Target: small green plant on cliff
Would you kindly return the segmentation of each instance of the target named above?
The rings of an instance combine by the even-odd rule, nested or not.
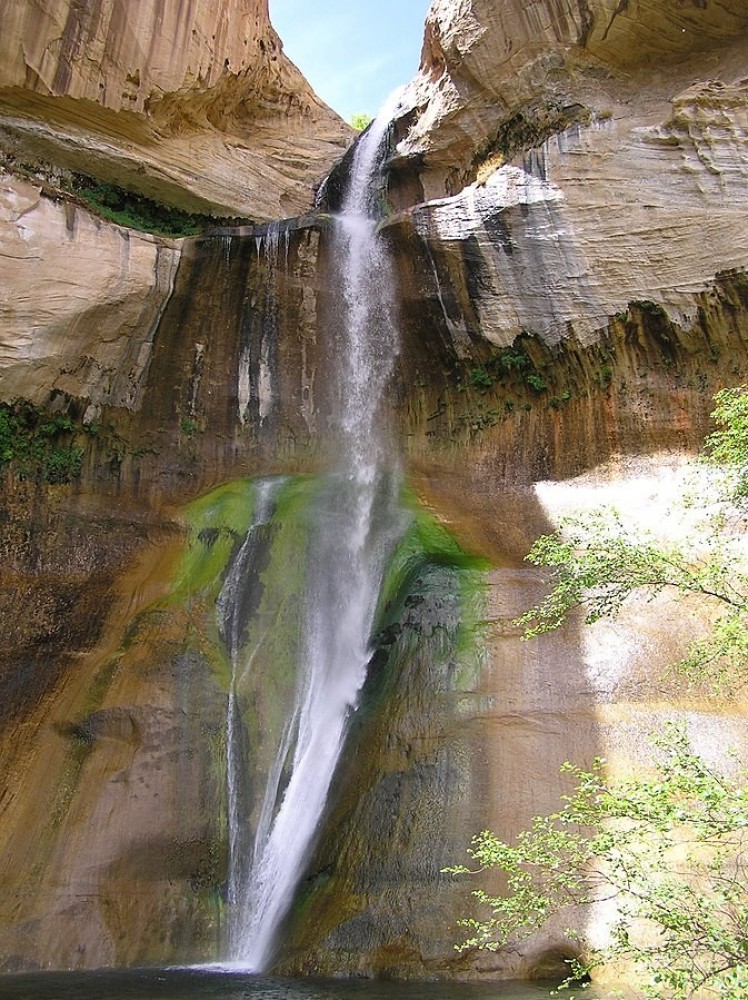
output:
[[[479,872],[491,869],[505,873],[507,893],[498,895],[479,888],[474,894],[490,915],[464,921],[470,936],[463,946],[498,949],[527,937],[551,916],[573,905],[598,906],[596,925],[613,906],[607,943],[601,946],[579,937],[569,950],[582,956],[571,963],[572,978],[591,972],[602,964],[620,961],[633,963],[646,997],[682,1000],[698,995],[737,999],[748,996],[748,784],[744,770],[714,766],[694,752],[683,729],[671,727],[653,741],[659,755],[651,776],[609,783],[602,759],[586,771],[567,763],[563,768],[577,783],[557,814],[539,817],[510,845],[486,830],[475,838],[470,852]],[[616,512],[601,511],[566,519],[558,531],[537,539],[527,559],[551,572],[550,594],[518,620],[527,639],[555,629],[580,610],[587,624],[618,614],[633,594],[656,595],[666,591],[686,597],[695,595],[714,611],[710,634],[692,642],[681,668],[689,682],[714,694],[727,695],[746,683],[748,658],[748,576],[742,556],[748,512],[748,389],[742,387],[718,393],[713,417],[719,429],[708,439],[706,461],[714,467],[708,492],[690,502],[703,507],[699,544],[667,545],[626,529]],[[461,865],[452,872],[468,873]]]
[[[473,386],[480,388],[490,388],[493,384],[493,380],[486,368],[476,367],[471,369],[470,374],[470,381]]]
[[[195,435],[199,429],[198,423],[194,418],[188,417],[182,417],[180,424],[181,430],[187,437],[191,437]]]
[[[75,444],[76,424],[66,413],[52,414],[26,400],[17,399],[10,403],[0,402],[0,467],[11,464],[21,479],[35,478],[53,484],[69,483],[81,474],[84,450]]]
[[[498,358],[498,364],[500,369],[508,373],[515,372],[523,372],[532,367],[532,363],[530,358],[524,351],[513,348],[506,348],[500,354]]]
[[[533,372],[526,375],[526,382],[535,392],[542,392],[548,389],[548,384],[542,376]]]

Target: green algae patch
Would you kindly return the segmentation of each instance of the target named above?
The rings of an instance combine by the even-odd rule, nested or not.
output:
[[[252,521],[255,502],[255,485],[250,479],[230,482],[194,501],[184,508],[184,516],[190,530],[187,545],[178,565],[168,603],[182,603],[207,592],[217,598],[223,576],[237,546],[245,536]]]
[[[317,477],[298,476],[249,479],[230,482],[186,505],[181,514],[189,530],[168,596],[160,607],[185,616],[184,647],[199,651],[216,675],[224,692],[232,686],[242,722],[246,774],[252,789],[262,788],[275,757],[295,695],[304,617],[303,606],[312,511],[325,481]],[[223,611],[216,604],[228,580],[233,591]],[[213,747],[213,757],[225,762],[226,745]]]
[[[313,509],[322,485],[320,478],[298,476],[283,480],[274,491],[272,515],[259,533],[252,580],[243,596],[234,682],[236,695],[246,740],[246,759],[256,787],[263,788],[276,756],[295,697],[303,638],[305,587],[307,576],[309,542]]]
[[[491,568],[491,562],[483,557],[464,551],[445,526],[420,506],[412,494],[407,491],[404,496],[403,505],[410,515],[410,521],[389,563],[382,588],[382,600],[389,601],[417,571],[419,566],[426,562],[452,567],[471,573],[481,574]]]
[[[412,642],[418,642],[419,628],[429,630],[442,629],[450,635],[457,667],[453,685],[458,689],[471,688],[480,666],[487,588],[487,572],[493,565],[485,557],[465,552],[446,527],[420,505],[412,494],[406,490],[402,504],[410,512],[410,521],[389,562],[382,586],[377,617],[376,642],[387,645],[403,634],[405,624],[410,630]],[[419,624],[414,611],[421,606],[425,608],[428,595],[430,619]],[[440,587],[443,600],[439,600]]]

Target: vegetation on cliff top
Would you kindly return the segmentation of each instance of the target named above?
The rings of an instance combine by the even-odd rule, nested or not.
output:
[[[363,113],[356,114],[353,114],[350,119],[350,125],[355,129],[360,132],[367,128],[369,124],[373,121],[373,117],[371,115]]]
[[[492,868],[505,874],[508,893],[497,896],[478,888],[473,894],[491,912],[487,919],[471,918],[463,922],[470,936],[463,946],[496,950],[527,937],[553,914],[575,904],[591,907],[597,929],[608,926],[605,945],[569,932],[570,975],[578,980],[606,963],[632,962],[646,997],[683,999],[704,995],[738,1000],[748,995],[748,779],[736,760],[718,765],[694,753],[685,730],[674,723],[654,738],[655,760],[652,775],[625,780],[608,781],[602,759],[586,771],[567,763],[564,768],[577,782],[557,814],[537,817],[512,846],[486,830],[474,838],[470,854],[481,872]],[[557,532],[538,538],[527,559],[552,570],[552,589],[548,596],[520,619],[528,638],[559,627],[579,608],[588,623],[616,614],[632,595],[671,591],[684,597],[695,595],[713,610],[713,629],[706,640],[694,641],[681,665],[687,682],[715,694],[729,693],[745,684],[748,649],[748,574],[743,570],[748,504],[748,388],[718,392],[713,416],[719,428],[706,443],[710,462],[716,469],[708,493],[692,501],[703,509],[703,529],[697,543],[663,546],[653,539],[627,532],[617,514],[599,512],[566,520]],[[449,870],[468,874],[464,865]]]

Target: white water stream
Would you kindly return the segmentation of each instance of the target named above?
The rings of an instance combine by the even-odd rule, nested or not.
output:
[[[357,145],[344,209],[335,221],[331,259],[337,263],[338,305],[334,319],[334,410],[330,432],[337,459],[336,468],[326,475],[312,509],[300,656],[295,697],[268,778],[251,849],[247,843],[245,794],[242,789],[241,721],[234,688],[242,672],[251,669],[251,652],[242,651],[234,607],[239,599],[240,576],[251,572],[252,533],[272,515],[272,485],[260,485],[253,525],[228,577],[218,604],[223,633],[230,645],[234,678],[228,708],[230,848],[230,960],[257,972],[266,968],[272,957],[278,929],[289,908],[313,846],[353,710],[364,681],[370,653],[369,640],[386,560],[403,525],[397,502],[399,483],[380,410],[398,349],[391,264],[376,229],[376,183],[390,116],[382,113]]]

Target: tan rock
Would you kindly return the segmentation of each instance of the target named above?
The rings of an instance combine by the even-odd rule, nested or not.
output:
[[[480,334],[497,346],[509,346],[522,331],[531,331],[553,344],[574,333],[585,344],[595,339],[613,315],[623,311],[633,299],[658,302],[675,322],[688,325],[697,317],[694,296],[720,272],[748,265],[748,85],[701,82],[675,96],[669,121],[637,125],[629,118],[616,116],[570,127],[543,142],[536,150],[511,164],[498,165],[482,182],[475,182],[451,198],[433,200],[391,220],[394,227],[413,225],[431,253],[441,255],[452,276],[441,273],[445,289],[458,284],[465,265],[464,242],[470,241],[469,271],[482,277],[471,285],[471,309],[477,311]],[[452,324],[456,344],[466,340]]]
[[[744,54],[748,40],[748,4],[734,0],[723,5],[680,3],[620,4],[599,0],[588,3],[444,3],[437,0],[429,11],[421,70],[404,97],[394,169],[393,198],[408,209],[389,224],[414,228],[425,247],[450,336],[458,353],[470,350],[470,337],[481,336],[497,346],[507,346],[526,331],[553,345],[572,335],[589,345],[632,300],[656,302],[674,322],[687,327],[697,320],[696,294],[709,287],[716,274],[748,266],[748,83],[744,77]],[[415,172],[426,203],[412,207]],[[448,316],[443,303],[460,303]],[[398,173],[409,180],[398,187]]]
[[[353,133],[314,93],[295,66],[283,55],[281,42],[269,23],[266,4],[260,0],[226,0],[218,5],[207,0],[194,3],[112,0],[82,6],[67,0],[41,6],[13,0],[4,12],[0,54],[0,122],[22,139],[24,153],[98,176],[191,211],[265,219],[297,213],[310,205],[312,189],[343,151]]]
[[[421,174],[427,199],[453,193],[474,179],[477,166],[493,148],[503,153],[535,147],[548,135],[562,131],[565,123],[603,112],[642,122],[648,115],[665,114],[670,97],[695,79],[738,79],[743,74],[748,14],[744,0],[728,0],[724,4],[660,1],[649,2],[608,0],[507,2],[498,5],[487,0],[467,0],[458,4],[445,0],[434,0],[428,14],[420,72],[409,87],[403,105],[409,111],[407,134],[398,148],[402,156],[417,154],[424,159]]]
[[[290,971],[426,976],[517,975],[554,965],[567,953],[562,924],[549,928],[522,953],[458,957],[453,950],[469,889],[442,876],[443,865],[462,861],[471,834],[489,824],[508,837],[559,802],[561,761],[606,754],[619,774],[647,765],[645,734],[675,715],[689,723],[701,745],[747,742],[744,704],[714,706],[680,689],[664,671],[688,637],[676,609],[664,602],[630,607],[627,618],[589,633],[577,623],[536,643],[521,643],[514,619],[542,594],[542,577],[521,560],[531,541],[581,500],[641,504],[663,526],[670,513],[652,503],[670,480],[683,492],[670,456],[628,465],[620,456],[695,450],[703,439],[713,390],[748,374],[748,171],[743,4],[556,2],[434,4],[421,76],[410,93],[416,118],[401,145],[401,165],[416,162],[428,201],[388,222],[400,282],[403,339],[393,404],[415,491],[465,546],[493,563],[471,651],[455,641],[459,566],[425,565],[404,608],[399,648],[345,758],[296,929],[282,961]],[[55,389],[108,406],[100,435],[87,441],[85,474],[69,487],[8,480],[2,500],[3,611],[18,638],[5,645],[7,696],[0,705],[15,723],[0,732],[8,795],[2,828],[10,874],[0,910],[0,958],[62,966],[175,961],[219,957],[219,887],[225,877],[220,768],[225,689],[211,603],[179,607],[167,599],[179,554],[180,503],[233,476],[313,468],[318,430],[326,424],[331,331],[318,321],[330,307],[331,240],[324,221],[177,244],[129,233],[41,197],[36,187],[7,179],[0,193],[3,285],[0,395],[46,399]],[[100,170],[135,171],[158,125],[166,175],[148,163],[142,182],[219,194],[244,154],[234,148],[208,180],[197,177],[220,127],[242,129],[241,80],[221,73],[219,61],[199,63],[207,89],[182,66],[151,108],[84,103],[96,76],[73,60],[69,97],[13,93],[19,131],[72,162],[88,144]],[[575,482],[532,488],[532,480],[569,477],[614,456],[611,465]],[[522,332],[512,365],[501,367],[499,350]],[[277,193],[270,160],[261,161],[259,183]],[[54,79],[56,64],[40,50],[33,63]],[[275,110],[258,133],[277,141]],[[195,527],[208,559],[216,537]],[[695,26],[704,52],[691,51]]]
[[[41,196],[36,186],[0,174],[0,255],[3,279],[0,285],[0,397],[8,400],[20,395],[37,403],[46,401],[56,390],[89,399],[93,403],[133,408],[139,405],[159,317],[170,294],[180,256],[179,244],[105,223],[74,205],[57,203]]]

